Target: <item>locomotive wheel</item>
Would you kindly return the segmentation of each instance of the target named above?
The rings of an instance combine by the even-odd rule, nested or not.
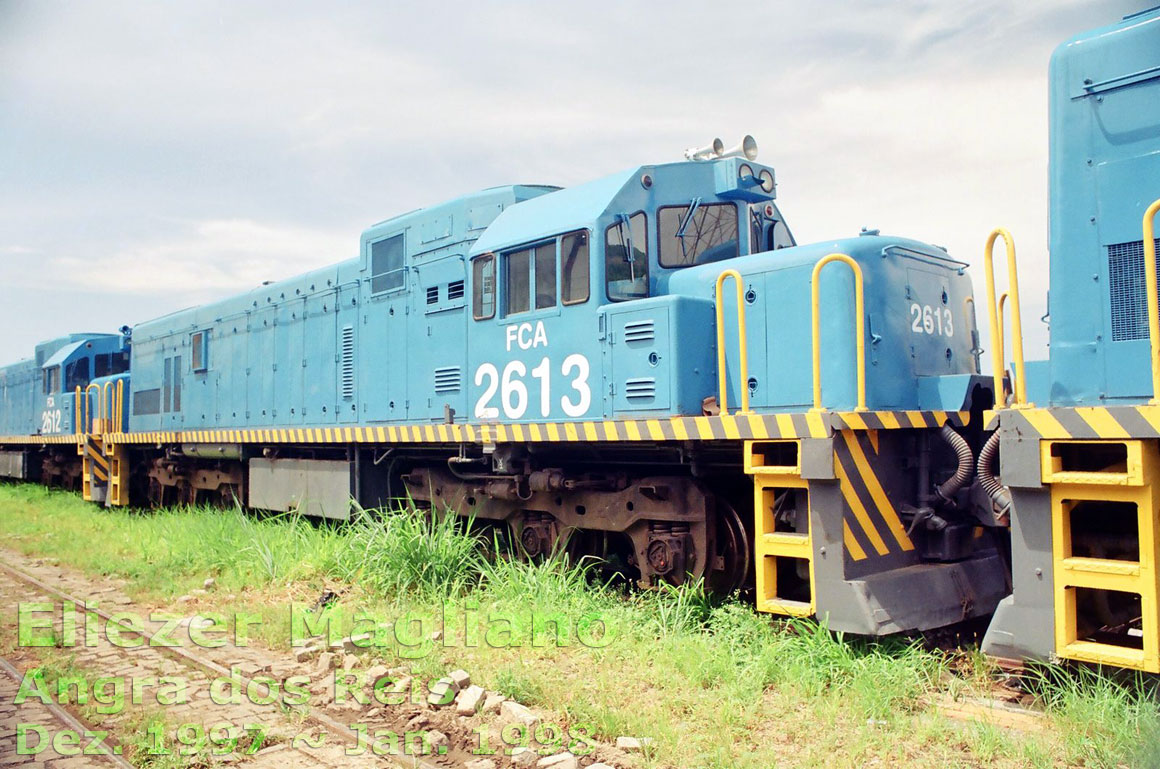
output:
[[[149,507],[156,509],[164,506],[165,498],[165,489],[157,478],[149,477],[146,499]]]
[[[708,581],[711,589],[715,592],[729,594],[744,587],[749,576],[749,566],[752,555],[752,551],[747,530],[736,509],[723,500],[718,499],[716,514],[716,561],[720,568],[714,568]]]
[[[187,481],[183,480],[178,482],[176,489],[176,503],[180,506],[193,506],[197,504],[197,490]]]
[[[227,508],[232,508],[241,504],[234,484],[221,484],[216,491],[217,503],[220,507]]]

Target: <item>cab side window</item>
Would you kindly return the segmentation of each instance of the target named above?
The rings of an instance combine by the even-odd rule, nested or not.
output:
[[[557,301],[557,257],[556,240],[506,254],[503,258],[505,279],[504,306],[504,316],[554,307]]]
[[[590,293],[590,265],[589,234],[586,230],[563,235],[560,249],[562,277],[561,298],[564,305],[580,304],[588,300]]]
[[[43,388],[44,394],[51,395],[60,391],[60,366],[54,366],[43,371]]]
[[[649,264],[647,234],[647,215],[643,212],[637,212],[626,220],[622,219],[607,228],[605,234],[605,261],[606,287],[608,298],[613,301],[622,301],[647,297],[649,293]]]
[[[474,320],[483,320],[493,318],[495,314],[495,257],[491,254],[485,254],[474,259],[472,263],[472,296],[473,316]]]
[[[530,297],[532,248],[506,254],[504,258],[505,283],[504,288],[504,316],[527,312],[530,308]]]
[[[86,356],[67,365],[66,369],[65,392],[72,392],[78,387],[84,388],[90,382],[89,373],[89,360]]]
[[[556,306],[557,289],[556,282],[556,241],[535,247],[534,279],[535,283],[535,309],[544,309]]]

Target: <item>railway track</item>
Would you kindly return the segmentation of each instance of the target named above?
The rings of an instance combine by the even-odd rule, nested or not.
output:
[[[72,647],[74,667],[86,681],[108,676],[124,680],[126,691],[146,680],[163,676],[184,681],[190,694],[187,701],[164,704],[165,727],[148,733],[149,749],[157,752],[190,750],[190,762],[197,758],[204,763],[241,763],[254,769],[319,766],[402,769],[446,769],[465,765],[453,755],[431,759],[416,755],[376,756],[365,736],[338,719],[316,709],[286,710],[276,695],[268,705],[255,704],[270,699],[269,679],[285,674],[251,648],[226,651],[159,644],[170,641],[157,635],[165,629],[147,621],[142,628],[123,613],[93,607],[98,596],[76,596],[0,559],[0,601],[13,618],[21,604],[50,602],[57,608],[69,606],[95,614],[106,626],[94,646],[86,642]],[[28,722],[50,727],[49,741],[63,730],[119,734],[126,725],[125,713],[101,716],[96,723],[82,723],[58,704],[27,701],[18,708],[13,704],[20,682],[39,665],[29,648],[18,648],[25,670],[3,660],[7,681],[0,704],[4,727],[25,723],[25,707],[33,708]],[[247,702],[224,704],[214,702],[211,689],[219,681],[230,681],[253,696]],[[83,757],[92,766],[133,766],[110,748],[109,754]],[[28,766],[40,766],[60,756],[51,749],[26,758]],[[0,754],[0,763],[22,765],[14,740],[4,742],[13,749]],[[53,630],[60,639],[66,635],[62,611],[54,611]],[[128,648],[109,642],[109,629],[120,641],[135,644]],[[122,596],[113,596],[120,610],[130,607]],[[70,767],[82,757],[68,758]],[[202,750],[195,754],[192,749],[200,742]]]
[[[68,766],[77,769],[87,769],[99,767],[115,767],[119,769],[132,769],[133,765],[120,756],[122,745],[108,744],[103,747],[109,752],[93,755],[71,755],[71,748],[64,754],[49,744],[34,754],[26,750],[30,746],[34,749],[41,747],[37,735],[42,730],[48,734],[71,733],[82,737],[95,731],[91,725],[78,720],[63,708],[55,704],[29,700],[17,705],[16,701],[24,674],[6,659],[0,657],[0,669],[5,675],[0,678],[0,765],[47,766],[49,762],[68,761]],[[78,744],[76,750],[85,750]]]

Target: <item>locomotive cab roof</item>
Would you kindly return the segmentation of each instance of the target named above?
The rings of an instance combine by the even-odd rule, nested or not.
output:
[[[775,197],[773,185],[773,169],[742,158],[733,157],[703,162],[682,162],[637,166],[573,187],[562,189],[510,207],[503,211],[473,245],[471,255],[501,250],[573,230],[592,227],[606,217],[641,210],[654,210],[660,206],[688,204],[694,198],[707,202],[714,196],[721,199],[753,202],[772,201]],[[759,181],[764,172],[768,181],[768,190],[762,188]]]

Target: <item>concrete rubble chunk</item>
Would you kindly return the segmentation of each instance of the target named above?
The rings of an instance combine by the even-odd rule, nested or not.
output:
[[[260,673],[268,672],[270,665],[253,662],[243,662],[233,666],[240,674],[248,678],[252,678]]]
[[[569,752],[564,752],[557,754],[545,757],[539,760],[536,765],[540,769],[578,769],[578,762],[575,756]]]
[[[465,764],[465,769],[496,769],[496,764],[494,760],[485,758],[483,759],[478,759],[470,761]]]
[[[625,736],[617,736],[615,747],[626,752],[640,752],[653,741],[649,738],[640,738]]]
[[[471,685],[471,677],[467,672],[461,669],[457,669],[448,674],[448,676],[456,685],[461,691]]]
[[[366,676],[367,683],[372,686],[380,679],[389,674],[390,670],[386,665],[378,664],[367,669]]]
[[[507,698],[503,695],[496,693],[488,693],[482,708],[482,713],[493,714],[499,713],[502,704]]]
[[[307,662],[319,653],[319,647],[312,645],[307,645],[297,650],[295,654],[295,658],[297,662],[302,663]]]
[[[370,633],[361,633],[345,638],[342,643],[344,651],[353,654],[364,650],[368,647],[373,645],[374,635]]]
[[[537,762],[538,756],[534,751],[526,747],[515,747],[512,751],[510,756],[512,765],[516,767],[528,767],[532,766]]]
[[[206,590],[210,590],[214,588],[216,584],[216,580],[211,577],[205,580],[202,587]]]
[[[336,660],[335,655],[331,652],[323,652],[318,657],[316,668],[317,673],[325,673],[334,668]]]
[[[342,664],[344,671],[350,671],[359,664],[359,658],[353,654],[347,654],[343,656]]]
[[[539,717],[534,714],[530,709],[516,702],[509,700],[505,700],[501,705],[501,716],[504,720],[522,723],[528,726],[531,726],[539,722]]]
[[[615,767],[605,763],[600,762],[589,765],[586,769],[615,769]]]
[[[470,685],[459,693],[456,699],[456,708],[458,714],[468,716],[473,715],[478,712],[482,705],[487,692],[482,687],[475,685]]]
[[[441,678],[431,688],[428,698],[428,703],[434,706],[440,707],[448,705],[453,701],[454,696],[458,693],[458,689],[453,681],[449,678]]]

